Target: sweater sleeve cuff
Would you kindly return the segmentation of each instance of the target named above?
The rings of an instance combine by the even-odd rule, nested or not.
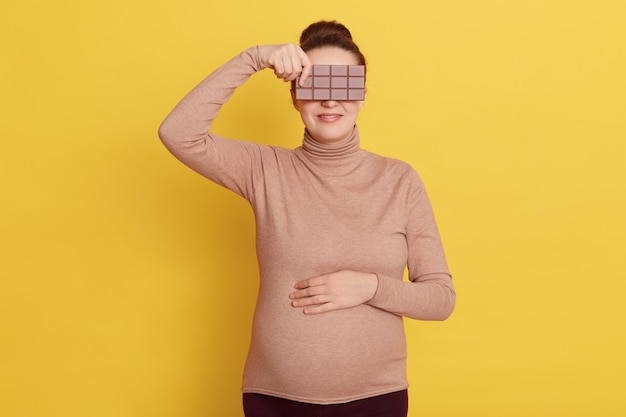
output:
[[[389,282],[390,280],[397,281],[385,276],[381,274],[375,273],[377,277],[378,282],[377,289],[373,297],[366,303],[374,307],[380,308],[385,310],[389,310],[390,305],[394,298],[393,292],[393,282]]]
[[[254,71],[258,72],[264,69],[261,63],[260,56],[259,47],[258,45],[249,48],[243,51],[241,54],[245,56],[251,61],[251,65]]]

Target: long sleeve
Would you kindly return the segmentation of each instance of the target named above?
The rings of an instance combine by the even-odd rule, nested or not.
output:
[[[399,315],[420,320],[444,320],[448,318],[454,309],[456,296],[452,286],[450,276],[443,274],[432,274],[420,277],[411,282],[400,281],[383,275],[378,274],[378,288],[374,297],[368,304]]]
[[[407,221],[406,234],[408,257],[409,282],[378,274],[378,288],[374,296],[368,303],[373,306],[395,314],[421,320],[444,320],[450,316],[455,306],[456,296],[447,264],[430,201],[423,184],[415,172],[413,183],[407,197]]]
[[[159,129],[159,136],[167,149],[183,163],[207,178],[244,196],[248,196],[252,188],[252,179],[255,174],[251,160],[262,151],[260,145],[223,138],[209,130],[221,107],[234,93],[235,89],[247,81],[250,76],[262,69],[259,60],[257,46],[244,51],[214,71],[200,83],[180,101],[162,123]]]

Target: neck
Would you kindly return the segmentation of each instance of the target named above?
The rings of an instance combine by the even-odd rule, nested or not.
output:
[[[343,176],[348,175],[356,170],[361,164],[364,153],[360,151],[360,139],[356,126],[347,140],[334,144],[326,144],[315,141],[305,129],[304,137],[302,145],[296,152],[300,157],[313,171],[325,176]]]
[[[360,144],[360,140],[357,127],[355,126],[352,132],[346,139],[336,143],[324,143],[317,141],[311,136],[306,129],[305,132],[302,147],[307,153],[313,156],[334,159],[342,158],[350,155],[358,151]]]

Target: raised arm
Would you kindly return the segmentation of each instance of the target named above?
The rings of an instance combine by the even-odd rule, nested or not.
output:
[[[302,83],[307,77],[311,70],[310,60],[301,48],[293,44],[265,45],[247,49],[213,72],[181,100],[163,122],[159,129],[159,136],[167,147],[177,156],[182,156],[205,139],[221,107],[232,95],[237,87],[246,82],[251,75],[266,68],[272,68],[278,78],[287,82],[295,79],[298,75],[302,74]]]
[[[260,148],[256,145],[223,138],[211,131],[212,124],[223,104],[227,102],[237,88],[248,80],[251,75],[266,68],[273,69],[277,77],[285,81],[291,81],[301,74],[305,79],[311,69],[310,61],[300,47],[292,44],[258,46],[247,49],[214,71],[186,95],[174,108],[162,123],[159,129],[159,137],[170,152],[186,165],[206,177],[242,195],[246,195],[247,180],[252,176],[250,160],[258,154]]]

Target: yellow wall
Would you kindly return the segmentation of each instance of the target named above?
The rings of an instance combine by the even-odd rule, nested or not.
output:
[[[0,5],[0,128],[0,416],[118,417],[241,416],[239,387],[257,282],[253,240],[253,221],[246,203],[189,171],[170,156],[156,138],[157,127],[176,101],[211,70],[244,48],[258,43],[295,42],[302,27],[318,18],[336,18],[350,27],[370,61],[369,92],[360,123],[364,148],[412,162],[426,181],[438,218],[459,295],[457,312],[445,323],[408,322],[412,416],[625,416],[626,367],[623,294],[626,289],[626,167],[626,9],[622,0],[494,0],[390,1],[365,7],[366,1],[319,1],[275,5],[254,1],[146,0],[43,1],[21,0]],[[216,126],[219,133],[291,147],[298,145],[302,129],[284,86],[268,72],[255,76],[227,105]]]

